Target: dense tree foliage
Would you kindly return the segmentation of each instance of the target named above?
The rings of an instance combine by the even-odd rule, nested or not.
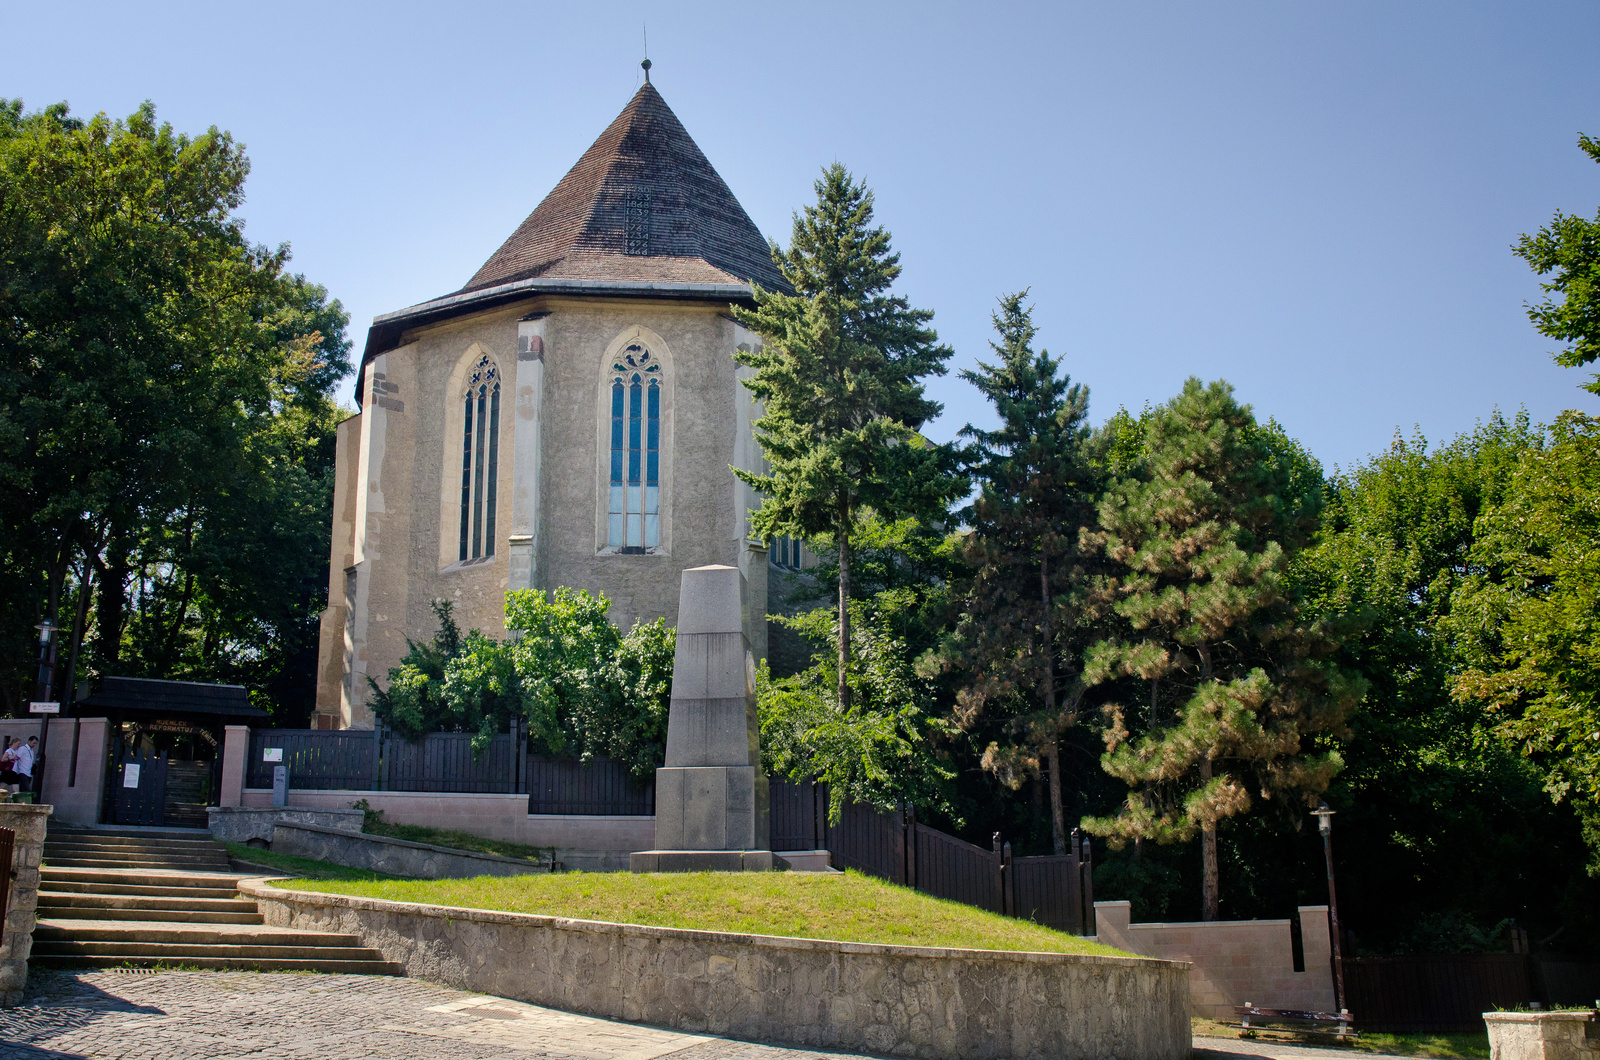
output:
[[[1550,281],[1541,285],[1546,294],[1562,296],[1559,302],[1554,297],[1528,309],[1530,318],[1541,333],[1572,345],[1554,354],[1557,363],[1574,367],[1593,363],[1600,358],[1600,213],[1592,220],[1558,211],[1550,224],[1532,236],[1523,235],[1513,249],[1540,275],[1555,274]],[[1600,164],[1600,140],[1580,134],[1579,147],[1595,161]],[[1584,388],[1600,395],[1600,374],[1595,374]]]
[[[608,598],[564,587],[551,594],[525,589],[506,595],[506,626],[514,634],[503,643],[474,630],[462,635],[447,601],[434,602],[439,629],[429,643],[411,643],[400,665],[389,672],[387,689],[372,680],[374,713],[382,722],[410,741],[438,731],[471,732],[478,751],[514,720],[523,726],[533,753],[587,760],[601,755],[625,762],[637,777],[648,777],[661,763],[665,745],[675,633],[663,620],[635,624],[625,635],[608,620]]]
[[[1226,384],[1188,380],[1181,394],[1147,420],[1143,475],[1113,481],[1100,505],[1100,541],[1118,570],[1103,585],[1127,633],[1113,632],[1088,649],[1084,678],[1091,686],[1134,677],[1149,688],[1145,703],[1119,698],[1106,703],[1105,768],[1132,788],[1120,813],[1085,821],[1088,829],[1117,839],[1150,838],[1169,843],[1201,836],[1203,918],[1219,917],[1217,822],[1248,810],[1253,793],[1291,809],[1313,806],[1342,762],[1336,751],[1316,741],[1323,734],[1343,734],[1347,717],[1365,694],[1365,681],[1327,661],[1335,643],[1320,629],[1301,617],[1284,583],[1290,555],[1313,532],[1322,499],[1316,483],[1294,474]]]
[[[839,597],[836,612],[836,698],[841,711],[850,708],[851,535],[859,513],[868,508],[890,520],[911,516],[937,519],[963,490],[952,449],[921,441],[915,429],[942,409],[926,396],[921,379],[943,373],[951,352],[928,325],[933,313],[911,308],[906,297],[889,293],[902,268],[885,229],[873,225],[873,194],[836,162],[816,183],[817,202],[795,217],[789,249],[773,248],[773,261],[794,293],[754,289],[755,309],[734,308],[737,319],[763,339],[762,346],[737,354],[737,362],[756,370],[744,384],[764,407],[754,427],[771,471],[758,475],[735,468],[735,474],[765,495],[751,520],[752,532],[761,538],[830,535],[838,560]]]
[[[997,359],[960,373],[992,403],[1001,423],[994,431],[967,426],[962,433],[973,440],[969,459],[980,490],[967,514],[966,559],[971,568],[956,628],[944,647],[944,662],[963,677],[955,712],[961,727],[985,741],[982,764],[1013,790],[1047,772],[1053,851],[1066,854],[1068,830],[1063,797],[1062,736],[1076,721],[1085,686],[1077,672],[1081,649],[1091,627],[1090,563],[1080,550],[1080,530],[1094,525],[1100,481],[1089,455],[1088,391],[1059,372],[1061,359],[1032,348],[1036,332],[1024,291],[1003,297],[993,319],[998,338],[990,342]]]
[[[0,407],[0,515],[8,529],[3,597],[6,658],[15,666],[30,653],[12,649],[41,615],[66,628],[60,695],[83,665],[89,672],[246,681],[264,704],[293,712],[307,710],[314,673],[315,618],[323,603],[334,425],[340,416],[331,389],[349,369],[344,310],[323,289],[287,272],[288,250],[251,245],[237,215],[249,166],[241,146],[215,128],[192,138],[158,123],[149,103],[124,120],[72,118],[63,104],[30,114],[12,100],[0,107]],[[29,678],[13,669],[4,683],[14,705]],[[93,658],[78,651],[87,636]]]

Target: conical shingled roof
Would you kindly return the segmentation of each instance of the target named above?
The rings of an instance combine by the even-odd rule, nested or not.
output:
[[[536,277],[555,280],[726,284],[753,281],[769,288],[786,286],[771,261],[768,245],[735,197],[654,87],[646,81],[614,121],[534,211],[461,289],[465,292]]]

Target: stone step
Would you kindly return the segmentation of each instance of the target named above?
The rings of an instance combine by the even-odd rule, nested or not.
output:
[[[202,898],[189,895],[169,896],[151,896],[118,894],[58,892],[52,888],[38,891],[38,906],[56,908],[150,910],[232,913],[257,913],[256,901],[232,896],[225,898]]]
[[[66,968],[94,968],[108,965],[146,967],[164,964],[177,964],[183,967],[209,971],[308,972],[336,974],[405,976],[403,966],[382,960],[351,960],[312,958],[271,958],[224,956],[190,957],[136,956],[113,957],[80,955],[49,955],[40,953],[36,945],[32,959],[41,967]]]
[[[66,882],[126,886],[220,888],[235,892],[240,879],[246,876],[232,872],[217,873],[119,866],[111,868],[47,866],[41,868],[41,883]]]
[[[374,949],[358,946],[287,946],[246,943],[218,944],[74,941],[35,942],[33,956],[79,956],[115,959],[136,958],[163,960],[192,957],[215,957],[357,961],[383,961],[381,953]]]
[[[260,945],[318,947],[348,947],[363,945],[358,935],[285,929],[261,926],[227,925],[180,926],[169,922],[149,921],[100,921],[48,918],[38,919],[34,934],[35,947],[44,942],[64,942],[205,945]]]
[[[172,923],[261,925],[265,922],[260,912],[214,912],[202,911],[102,908],[79,908],[48,905],[41,900],[38,907],[38,916],[54,919],[75,919],[101,921],[168,922]]]
[[[130,836],[98,836],[92,833],[80,833],[63,836],[45,836],[45,847],[96,847],[102,849],[155,850],[195,850],[216,849],[216,843],[211,839],[136,839]]]
[[[48,885],[48,892],[54,894],[76,894],[112,897],[117,896],[140,897],[169,897],[189,899],[220,900],[234,899],[237,893],[235,888],[188,887],[182,886],[155,886],[101,882],[85,882],[62,880],[44,880]]]
[[[96,857],[110,859],[143,858],[161,858],[188,859],[226,857],[226,849],[215,844],[171,849],[144,847],[101,846],[90,844],[53,844],[45,843],[44,848],[45,857],[49,858],[52,854],[69,857]]]
[[[138,840],[160,839],[205,840],[210,838],[209,829],[202,827],[104,825],[89,827],[65,825],[52,825],[48,835],[53,838],[75,837],[118,838]]]
[[[112,859],[97,857],[83,857],[51,858],[47,856],[42,860],[47,867],[76,868],[109,868],[162,869],[200,871],[225,871],[230,866],[226,858],[185,860],[130,857]]]

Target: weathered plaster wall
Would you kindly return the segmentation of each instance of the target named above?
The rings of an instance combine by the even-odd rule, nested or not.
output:
[[[58,824],[89,825],[98,823],[106,780],[105,762],[109,752],[110,724],[105,718],[51,718],[45,757],[43,801],[54,807],[54,818]],[[42,726],[37,718],[27,719],[0,719],[0,740],[19,737],[26,741],[30,736],[41,735]],[[76,769],[73,768],[73,745],[75,730],[77,738]]]
[[[407,974],[457,987],[583,1013],[747,1039],[947,1060],[1062,1058],[1068,1060],[1187,1060],[1191,1050],[1190,1005],[1184,964],[1126,958],[885,946],[613,924],[532,915],[454,909],[279,889],[246,879],[240,889],[257,900],[269,925],[353,933],[406,967]]]
[[[20,1004],[26,984],[27,968],[36,916],[42,850],[52,806],[0,803],[0,828],[12,829],[16,834],[10,870],[13,874],[4,922],[0,927],[0,1007],[11,1007]],[[0,864],[0,871],[6,871],[6,866]]]
[[[338,728],[347,726],[350,706],[345,691],[345,680],[351,649],[348,624],[350,610],[348,570],[354,565],[354,529],[356,509],[358,459],[362,420],[359,414],[347,418],[338,425],[335,438],[336,472],[329,559],[330,563],[328,605],[320,617],[318,679],[314,728]]]
[[[1300,907],[1305,972],[1294,972],[1290,923],[1288,919],[1175,923],[1131,923],[1131,903],[1124,901],[1094,903],[1099,941],[1126,951],[1159,958],[1188,962],[1195,1015],[1233,1020],[1235,1006],[1251,1003],[1261,1007],[1329,1012],[1335,1008],[1326,906]]]
[[[370,728],[368,675],[382,682],[406,651],[406,639],[425,640],[438,627],[430,602],[449,599],[461,627],[503,637],[503,596],[511,584],[512,534],[532,530],[531,556],[519,550],[519,571],[531,568],[535,588],[570,586],[607,594],[618,625],[662,617],[674,623],[680,571],[716,562],[741,567],[750,583],[752,644],[764,655],[767,569],[761,544],[747,542],[749,491],[729,472],[729,465],[760,466],[747,435],[751,419],[750,396],[739,384],[732,353],[742,334],[720,304],[547,296],[407,332],[404,344],[376,358],[365,367],[364,409],[340,435],[340,483],[349,475],[351,497],[335,498],[338,513],[349,509],[353,593],[336,566],[320,644],[319,715],[332,717],[333,689],[341,685],[340,725]],[[653,555],[610,555],[605,542],[601,402],[607,351],[634,328],[647,329],[667,367],[661,545]],[[456,550],[460,459],[460,388],[463,366],[482,352],[493,358],[503,374],[494,556],[460,562]],[[525,409],[519,354],[519,320],[533,313],[549,313],[540,322],[539,411]],[[518,508],[517,486],[527,493],[532,476],[517,474],[518,453],[525,462],[538,449],[538,518]],[[336,515],[330,562],[343,561],[341,515]],[[516,435],[518,423],[538,422],[539,446]],[[355,601],[348,617],[337,612],[346,594]]]

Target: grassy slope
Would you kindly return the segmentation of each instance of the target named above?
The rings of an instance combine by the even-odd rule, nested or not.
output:
[[[982,949],[1120,955],[1119,951],[1038,925],[938,899],[854,873],[839,875],[783,872],[734,874],[712,873],[637,874],[587,873],[429,881],[284,881],[280,886],[393,900],[659,926],[859,942]]]
[[[537,861],[548,858],[550,847],[542,848],[487,838],[469,833],[423,826],[373,821],[370,815],[362,830],[370,834],[455,849]]]

